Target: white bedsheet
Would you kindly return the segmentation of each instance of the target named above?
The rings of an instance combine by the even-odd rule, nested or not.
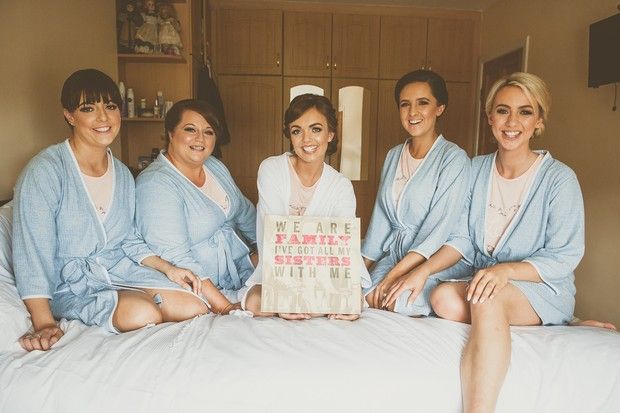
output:
[[[277,319],[256,319],[233,316],[203,316],[186,322],[162,325],[117,336],[109,335],[99,328],[85,326],[78,322],[62,322],[66,334],[52,351],[25,353],[16,342],[11,350],[0,355],[0,412],[190,412],[394,412],[456,412],[461,410],[459,371],[459,360],[469,326],[438,319],[415,319],[376,310],[367,310],[357,322],[317,319],[306,321],[288,321]],[[584,327],[530,327],[513,329],[513,352],[511,364],[498,404],[499,412],[620,412],[620,333]]]

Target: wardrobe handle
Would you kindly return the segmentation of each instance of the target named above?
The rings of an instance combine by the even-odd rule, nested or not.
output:
[[[330,67],[330,63],[329,56],[327,56],[326,59],[326,69],[329,69]]]
[[[280,67],[280,56],[278,52],[276,55],[276,66],[279,67]]]
[[[335,61],[333,64],[333,69],[336,70],[337,68],[337,64]]]

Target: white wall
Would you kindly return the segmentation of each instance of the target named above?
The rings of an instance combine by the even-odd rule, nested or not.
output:
[[[74,70],[90,67],[99,69],[110,75],[113,79],[117,79],[115,27],[115,2],[111,0],[57,0],[50,2],[27,0],[1,0],[0,50],[2,54],[0,68],[0,149],[0,199],[12,198],[12,190],[19,172],[30,158],[44,147],[67,138],[68,128],[63,119],[60,101],[60,91],[64,81]],[[121,154],[116,146],[114,152]]]

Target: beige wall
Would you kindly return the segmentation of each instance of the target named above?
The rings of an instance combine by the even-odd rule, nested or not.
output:
[[[56,0],[50,3],[31,0],[1,0],[0,13],[2,20],[0,27],[0,50],[2,54],[0,68],[0,149],[0,199],[12,198],[12,190],[19,172],[30,158],[40,150],[67,137],[68,128],[64,122],[59,100],[61,87],[67,76],[77,69],[89,67],[100,69],[116,79],[115,2],[111,0]],[[119,148],[112,148],[116,153],[120,153]]]
[[[617,13],[617,0],[519,0],[500,0],[483,13],[482,56],[495,57],[522,42],[526,35],[530,35],[529,71],[545,78],[551,89],[553,102],[548,129],[536,145],[550,150],[552,155],[572,167],[579,177],[585,201],[586,215],[586,254],[576,272],[577,298],[576,315],[581,318],[595,318],[609,320],[620,326],[620,160],[620,111],[613,112],[611,108],[614,96],[613,85],[592,89],[587,88],[588,64],[588,27],[592,23]]]

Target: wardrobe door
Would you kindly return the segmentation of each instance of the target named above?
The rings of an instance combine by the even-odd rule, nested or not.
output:
[[[439,73],[447,81],[472,82],[475,68],[474,50],[477,50],[475,43],[475,35],[476,25],[474,20],[468,19],[457,19],[429,18],[428,35],[427,67]]]
[[[216,41],[215,60],[218,74],[271,74],[276,75],[282,73],[282,12],[278,10],[242,9],[216,9],[216,29],[214,36]]]
[[[284,34],[283,42],[284,46],[284,55],[283,64],[285,76],[330,76],[331,70],[332,15],[328,13],[284,12],[283,20]]]
[[[230,171],[237,184],[242,191],[253,203],[257,202],[257,194],[256,181],[258,166],[267,157],[281,153],[282,145],[282,85],[280,77],[266,76],[231,76],[223,75],[218,78],[222,99],[231,136],[231,143],[222,147],[222,159]]]
[[[408,72],[425,67],[426,63],[427,41],[427,19],[422,17],[404,16],[381,16],[380,55],[380,60],[379,77],[382,79],[398,79]]]
[[[332,79],[332,102],[337,109],[339,118],[338,151],[329,157],[329,163],[352,181],[357,200],[357,214],[361,219],[361,233],[365,234],[374,202],[376,189],[375,180],[375,165],[378,80],[370,79]]]
[[[380,20],[379,16],[375,15],[333,14],[333,23],[332,62],[332,76],[343,78],[377,78],[379,62],[379,44]]]
[[[396,80],[379,80],[378,108],[377,137],[375,161],[376,165],[376,179],[377,189],[384,161],[389,150],[399,144],[403,143],[408,137],[407,133],[403,128],[401,124],[398,106],[395,101],[394,96],[394,88],[396,84]]]

